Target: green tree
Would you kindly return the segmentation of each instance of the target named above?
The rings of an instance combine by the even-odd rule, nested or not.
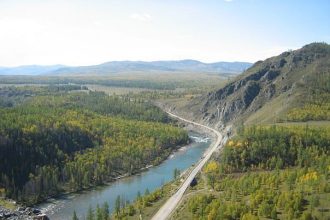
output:
[[[103,218],[103,214],[101,208],[100,209],[99,204],[97,204],[96,209],[96,220],[101,220],[105,219]]]
[[[109,206],[108,202],[104,202],[102,209],[102,213],[103,217],[105,220],[109,219]]]
[[[72,220],[79,220],[77,216],[76,211],[74,209]]]
[[[91,206],[91,204],[88,209],[87,214],[86,220],[94,220],[94,212]]]
[[[310,204],[311,208],[311,212],[313,212],[315,208],[319,206],[320,204],[320,199],[318,195],[314,195],[311,197]]]
[[[269,217],[271,216],[272,209],[271,205],[264,201],[260,204],[258,211],[258,215],[260,216]]]
[[[148,187],[145,191],[144,195],[146,195],[146,196],[150,194]]]
[[[271,212],[270,217],[275,220],[277,219],[277,213],[276,206],[274,206]]]
[[[314,220],[314,219],[311,213],[309,212],[304,212],[302,215],[301,219],[304,220]]]
[[[121,207],[121,199],[119,195],[118,195],[115,202],[115,211],[118,218],[120,213]]]
[[[208,183],[212,188],[213,190],[216,182],[216,179],[214,174],[208,173],[207,175],[207,179]]]
[[[175,180],[176,179],[180,176],[180,170],[176,168],[175,168],[173,172],[173,176]]]
[[[128,207],[128,214],[129,216],[133,216],[136,212],[134,207],[131,203]]]

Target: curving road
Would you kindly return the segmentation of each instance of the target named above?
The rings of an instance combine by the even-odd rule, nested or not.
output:
[[[224,146],[223,145],[227,140],[227,136],[223,137],[223,135],[218,131],[214,129],[204,125],[185,119],[174,114],[169,112],[167,112],[169,115],[173,117],[181,120],[207,129],[210,130],[216,134],[217,138],[215,143],[210,147],[207,150],[204,154],[204,157],[200,160],[180,187],[176,192],[176,193],[171,196],[152,218],[152,220],[164,220],[168,219],[170,215],[175,209],[179,203],[182,198],[184,193],[196,175],[202,168],[209,159],[214,151],[220,147]]]

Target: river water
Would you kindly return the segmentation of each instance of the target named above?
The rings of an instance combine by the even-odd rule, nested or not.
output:
[[[151,192],[169,181],[173,180],[173,175],[176,168],[182,171],[184,171],[198,161],[202,156],[207,147],[211,144],[211,140],[205,136],[194,132],[189,132],[189,136],[193,141],[190,145],[184,146],[174,153],[166,160],[158,166],[150,168],[140,174],[124,178],[117,180],[110,184],[80,193],[76,193],[64,196],[54,199],[50,199],[37,206],[52,220],[62,220],[71,219],[74,209],[80,219],[85,219],[85,216],[90,205],[95,208],[97,204],[102,205],[106,200],[109,204],[110,212],[113,212],[115,201],[118,195],[126,201],[134,201],[139,191],[142,195],[147,189]]]

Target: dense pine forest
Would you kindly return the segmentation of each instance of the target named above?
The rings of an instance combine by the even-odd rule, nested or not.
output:
[[[76,191],[111,181],[120,175],[136,173],[142,168],[151,164],[158,164],[168,156],[173,149],[188,142],[187,133],[176,126],[161,110],[142,100],[130,98],[126,96],[109,96],[99,92],[91,92],[84,87],[72,85],[63,86],[27,87],[14,88],[8,87],[0,89],[1,96],[0,105],[0,162],[0,193],[26,204],[32,204],[64,191]]]

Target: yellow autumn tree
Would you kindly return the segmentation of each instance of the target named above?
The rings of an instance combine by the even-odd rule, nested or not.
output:
[[[212,173],[216,172],[219,168],[219,164],[215,161],[210,161],[212,162],[209,162],[206,166],[204,170],[206,173]]]

